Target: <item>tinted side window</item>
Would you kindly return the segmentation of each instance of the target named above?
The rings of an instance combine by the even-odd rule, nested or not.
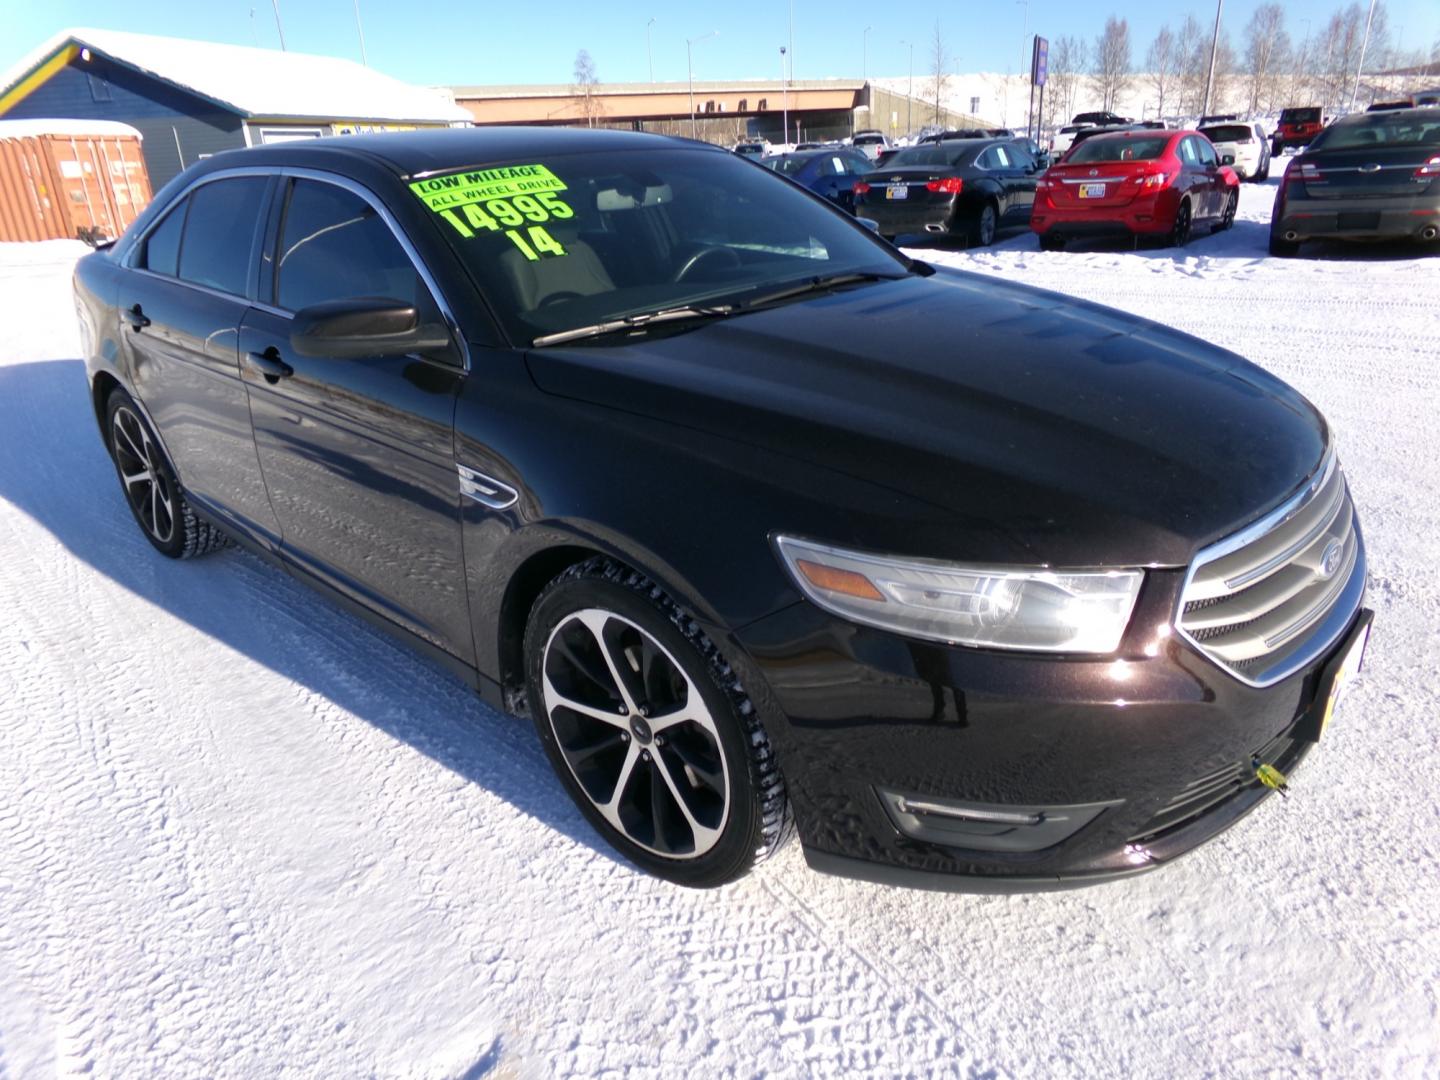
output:
[[[1021,144],[1014,144],[1007,149],[1013,166],[1024,170],[1034,165],[1034,161],[1025,146]]]
[[[157,273],[174,276],[177,270],[181,234],[188,203],[188,197],[179,202],[147,236],[143,258],[139,265]]]
[[[1214,166],[1218,165],[1218,158],[1211,143],[1203,139],[1194,139],[1195,146],[1201,162],[1208,166]]]
[[[264,177],[248,176],[215,181],[197,188],[189,197],[191,208],[186,221],[180,256],[179,275],[181,279],[239,296],[246,294],[256,233],[259,223],[267,181]]]
[[[365,200],[335,185],[301,179],[294,182],[284,219],[277,265],[277,305],[292,312],[320,302],[361,297],[391,298],[426,309],[432,302],[414,266],[385,221]]]
[[[1186,137],[1180,141],[1178,149],[1182,161],[1188,164],[1194,164],[1198,162],[1198,157],[1195,151],[1193,139]]]

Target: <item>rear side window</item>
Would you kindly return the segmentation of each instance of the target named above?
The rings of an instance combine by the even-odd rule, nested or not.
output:
[[[188,203],[188,197],[179,202],[149,234],[146,240],[141,266],[154,272],[174,277],[177,270],[181,235]]]
[[[387,298],[417,305],[426,313],[430,305],[430,297],[409,257],[388,226],[369,203],[350,192],[331,184],[300,179],[294,182],[284,218],[277,268],[277,305],[292,312],[322,302],[363,297]]]
[[[197,188],[189,197],[191,207],[186,221],[181,249],[178,275],[181,279],[239,296],[246,295],[256,232],[267,182],[263,177],[247,176],[214,181]]]
[[[1218,158],[1212,145],[1205,139],[1196,138],[1191,140],[1194,145],[1194,149],[1201,163],[1208,166],[1218,166]]]

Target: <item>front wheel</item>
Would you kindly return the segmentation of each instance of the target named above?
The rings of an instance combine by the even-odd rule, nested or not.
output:
[[[1239,194],[1237,190],[1231,190],[1227,198],[1226,204],[1220,220],[1214,231],[1223,231],[1229,229],[1233,225],[1238,209]]]
[[[537,731],[554,768],[580,810],[613,847],[644,870],[680,885],[715,887],[742,876],[779,846],[786,832],[787,802],[778,764],[755,707],[737,675],[697,624],[646,577],[602,557],[568,569],[543,590],[531,611],[525,635],[528,702]]]

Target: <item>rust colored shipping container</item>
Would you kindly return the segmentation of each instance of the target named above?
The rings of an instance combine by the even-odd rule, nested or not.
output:
[[[118,237],[138,216],[152,196],[141,149],[141,136],[135,129],[112,121],[55,120],[0,121],[0,241],[21,241],[69,238],[96,240]]]

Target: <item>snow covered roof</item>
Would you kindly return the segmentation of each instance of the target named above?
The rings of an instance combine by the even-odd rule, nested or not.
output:
[[[138,130],[126,124],[114,121],[56,118],[48,119],[0,120],[0,139],[52,135],[68,137],[106,137],[125,136],[141,139],[142,135]]]
[[[91,50],[123,65],[164,80],[247,117],[445,122],[470,121],[470,114],[441,92],[405,83],[350,60],[251,47],[99,29],[78,28],[59,32],[0,77],[0,97],[70,46]]]

